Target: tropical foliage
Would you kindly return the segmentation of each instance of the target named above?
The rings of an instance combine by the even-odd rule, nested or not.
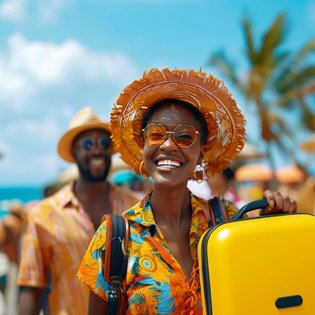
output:
[[[223,51],[215,52],[209,59],[208,64],[217,68],[222,73],[223,77],[235,85],[248,101],[248,104],[255,105],[257,109],[261,126],[261,137],[267,142],[269,149],[271,143],[275,143],[283,150],[295,158],[292,146],[296,129],[289,125],[280,113],[282,111],[296,111],[301,119],[301,125],[310,130],[315,130],[314,96],[315,90],[315,63],[312,55],[315,51],[315,38],[310,39],[301,49],[296,51],[283,49],[283,45],[286,37],[287,25],[285,14],[279,14],[258,42],[253,33],[253,25],[247,16],[243,17],[241,25],[245,41],[245,57],[248,67],[244,74],[243,69],[241,74],[237,71],[235,66]],[[313,101],[313,109],[310,102]],[[268,154],[271,159],[270,150]]]

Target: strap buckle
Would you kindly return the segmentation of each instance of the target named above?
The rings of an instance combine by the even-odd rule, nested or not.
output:
[[[106,291],[106,296],[109,302],[115,302],[119,300],[119,297],[115,289],[111,289],[113,290]]]

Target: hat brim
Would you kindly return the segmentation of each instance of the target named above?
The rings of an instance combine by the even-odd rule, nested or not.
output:
[[[210,172],[218,172],[226,168],[242,149],[245,142],[245,120],[235,101],[228,90],[220,80],[201,71],[187,70],[152,69],[144,73],[141,79],[133,82],[124,89],[117,100],[112,111],[110,124],[113,135],[115,149],[120,152],[122,159],[139,173],[143,157],[142,150],[143,146],[142,129],[142,122],[145,115],[150,108],[158,102],[167,99],[176,99],[187,102],[198,109],[203,116],[208,126],[208,136],[203,157],[208,166]]]
[[[60,157],[64,160],[71,163],[74,163],[75,161],[74,157],[72,153],[72,147],[74,139],[81,133],[88,130],[97,129],[101,129],[107,132],[111,135],[111,131],[109,125],[110,124],[102,123],[94,123],[90,124],[85,124],[81,126],[71,129],[63,134],[58,142],[57,151]]]

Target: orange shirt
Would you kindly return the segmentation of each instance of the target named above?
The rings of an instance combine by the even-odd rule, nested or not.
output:
[[[95,231],[91,220],[73,193],[72,188],[72,184],[68,184],[58,192],[52,196],[40,202],[33,208],[29,211],[26,229],[22,242],[20,268],[18,278],[18,285],[24,286],[45,288],[48,284],[48,274],[51,273],[52,287],[49,298],[51,315],[86,315],[88,306],[88,290],[76,279],[76,275],[80,262]],[[137,195],[131,192],[127,192],[116,186],[111,185],[110,198],[113,213],[119,213],[133,204],[139,199]]]
[[[206,201],[191,194],[192,217],[189,237],[191,254],[194,261],[194,266],[190,277],[188,280],[181,266],[171,254],[162,232],[156,224],[148,196],[125,212],[130,224],[130,234],[128,247],[129,253],[128,268],[126,278],[128,288],[126,294],[128,301],[127,315],[189,314],[202,315],[199,275],[198,271],[197,248],[201,235],[208,229],[209,214],[208,205]],[[96,294],[106,300],[106,293],[110,288],[110,284],[103,278],[103,264],[102,260],[105,256],[104,251],[106,241],[106,221],[104,221],[98,229],[83,259],[77,276]],[[237,209],[230,201],[222,200],[229,219],[236,213]]]

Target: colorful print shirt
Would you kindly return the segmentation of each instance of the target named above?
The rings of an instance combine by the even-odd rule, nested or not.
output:
[[[28,214],[26,229],[23,238],[21,250],[21,258],[18,279],[18,285],[23,286],[43,288],[47,287],[49,281],[48,276],[50,271],[52,286],[49,298],[50,310],[50,315],[86,315],[88,307],[88,289],[75,277],[83,256],[90,242],[95,231],[93,224],[89,216],[73,193],[73,184],[68,184],[54,195],[40,202],[31,209]],[[113,213],[120,213],[127,208],[139,200],[138,196],[111,185],[110,196],[110,202]]]
[[[190,230],[190,249],[194,263],[191,278],[187,279],[182,268],[170,252],[163,234],[155,222],[148,196],[130,209],[124,212],[130,223],[129,252],[128,268],[126,278],[128,288],[126,292],[128,303],[127,315],[184,314],[202,314],[201,306],[200,285],[198,273],[197,252],[197,247],[199,239],[208,228],[209,215],[207,202],[191,194],[192,219]],[[98,229],[91,242],[78,271],[78,278],[88,286],[92,291],[103,299],[108,300],[105,293],[110,287],[109,283],[103,279],[103,269],[104,245],[106,241],[106,220]],[[222,199],[223,204],[230,219],[238,210],[232,203]]]

